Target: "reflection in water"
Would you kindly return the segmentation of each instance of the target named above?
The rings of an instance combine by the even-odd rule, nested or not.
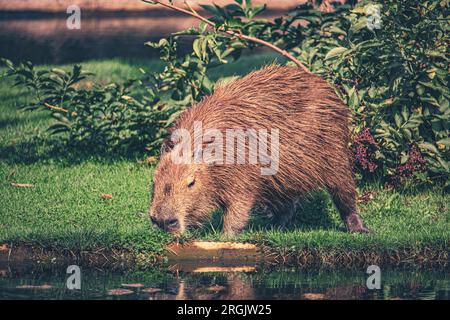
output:
[[[130,16],[122,15],[101,17],[91,16],[82,17],[81,30],[69,30],[66,26],[67,14],[57,14],[49,16],[23,16],[1,14],[0,19],[0,57],[5,57],[15,61],[31,60],[35,63],[64,63],[77,62],[92,59],[103,59],[117,57],[150,57],[158,55],[156,51],[144,46],[145,41],[155,41],[173,32],[188,28],[198,23],[195,19],[177,15],[173,16],[161,15],[157,16],[147,15]],[[188,37],[182,43],[182,49],[191,43]]]
[[[198,25],[197,19],[167,12],[131,14],[123,13],[110,14],[90,13],[82,16],[81,29],[69,30],[66,25],[67,16],[65,13],[36,15],[26,14],[2,13],[0,10],[0,57],[4,57],[17,62],[29,60],[36,64],[55,64],[79,62],[93,59],[124,58],[150,58],[158,56],[158,51],[143,45],[148,41],[155,41],[172,33],[187,29]],[[191,48],[192,37],[183,35],[180,39],[178,48],[179,52],[183,52]],[[267,12],[266,18],[281,14],[278,12]]]
[[[93,269],[82,269],[82,290],[67,290],[66,285],[67,275],[64,268],[40,269],[24,266],[20,266],[13,269],[5,268],[0,270],[0,299],[138,299],[142,300],[177,299],[183,300],[190,299],[208,300],[223,299],[308,299],[312,300],[325,299],[450,299],[450,275],[448,270],[435,270],[431,272],[403,270],[382,270],[382,290],[368,290],[365,285],[366,277],[365,270],[320,270],[314,272],[296,269],[258,269],[253,272],[209,272],[205,273],[193,272],[176,272],[159,269],[153,269],[142,271],[130,271],[124,272]]]

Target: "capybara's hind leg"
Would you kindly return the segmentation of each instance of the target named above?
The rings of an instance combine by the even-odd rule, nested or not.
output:
[[[278,208],[274,210],[274,214],[276,221],[277,224],[282,228],[287,228],[292,221],[294,216],[296,213],[298,209],[299,205],[298,206],[299,200],[297,199],[295,200],[286,200],[286,203]]]
[[[371,231],[367,228],[366,228],[361,218],[358,213],[356,206],[356,192],[346,191],[340,188],[329,189],[333,199],[342,219],[350,232],[368,233]]]

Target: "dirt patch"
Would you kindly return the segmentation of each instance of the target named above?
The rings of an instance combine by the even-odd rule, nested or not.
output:
[[[174,262],[190,260],[197,261],[205,260],[214,261],[222,261],[231,260],[235,261],[256,262],[261,260],[262,255],[257,246],[253,244],[229,242],[217,242],[195,241],[187,244],[172,244],[168,246],[166,255],[170,264],[170,262]]]
[[[252,251],[252,252],[257,250],[257,249],[256,245],[248,243],[225,242],[219,242],[199,241],[194,241],[191,245],[191,247],[195,247],[199,249],[208,250],[244,250],[247,252]]]

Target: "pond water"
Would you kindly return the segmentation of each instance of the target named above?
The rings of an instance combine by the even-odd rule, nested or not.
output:
[[[252,271],[245,270],[234,272],[192,272],[177,271],[164,269],[153,269],[133,271],[118,271],[81,268],[81,290],[68,290],[66,282],[70,275],[66,273],[66,267],[39,268],[26,266],[0,269],[0,299],[135,299],[139,300],[178,299],[198,299],[202,300],[225,299],[345,299],[372,300],[387,299],[391,300],[404,299],[450,299],[450,270],[406,270],[382,269],[381,289],[368,289],[366,285],[367,275],[364,270],[333,270],[286,268],[257,268]]]
[[[198,20],[183,15],[160,11],[136,13],[118,12],[108,13],[96,12],[81,14],[81,29],[68,29],[66,24],[68,15],[64,13],[9,13],[0,11],[0,57],[7,58],[16,62],[29,60],[36,64],[55,64],[72,63],[96,59],[123,58],[155,58],[159,55],[158,51],[143,44],[148,41],[156,41],[174,32],[180,31],[198,25]],[[182,53],[191,47],[192,37],[184,36],[180,40],[178,48]],[[268,12],[266,17],[282,13]]]
[[[108,14],[95,13],[82,15],[81,22],[81,29],[68,29],[66,25],[67,15],[64,13],[42,14],[22,13],[0,13],[0,57],[5,57],[14,61],[30,60],[37,64],[51,64],[71,63],[94,59],[103,59],[119,57],[128,58],[149,58],[157,56],[157,51],[144,45],[148,41],[155,41],[173,32],[178,31],[196,24],[195,20],[183,16],[162,14],[157,15],[153,13],[131,14],[122,13]],[[191,42],[187,37],[183,43],[187,46]]]

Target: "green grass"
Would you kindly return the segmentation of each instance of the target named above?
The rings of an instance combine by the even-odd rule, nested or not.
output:
[[[364,221],[373,232],[369,235],[363,234],[348,234],[341,220],[328,195],[320,192],[305,201],[294,220],[290,228],[281,231],[278,227],[267,228],[266,220],[255,217],[247,230],[236,237],[243,241],[255,241],[263,244],[276,253],[286,255],[304,250],[337,253],[356,251],[372,252],[377,253],[402,250],[421,252],[423,248],[448,251],[450,243],[450,225],[449,196],[437,188],[419,192],[403,191],[388,191],[377,185],[372,185],[364,188],[361,192],[374,192],[374,199],[366,204],[360,204],[359,208]],[[217,240],[221,237],[219,228],[213,224],[206,233],[201,233],[204,238]]]
[[[163,245],[172,240],[169,236],[152,228],[149,223],[147,213],[153,168],[138,163],[138,159],[102,158],[94,156],[83,158],[73,158],[70,153],[54,152],[45,130],[51,121],[44,112],[21,112],[17,107],[27,102],[29,97],[26,93],[12,86],[10,81],[1,79],[0,87],[0,243],[21,243],[77,251],[105,247],[120,247],[157,254],[163,252]],[[375,232],[370,235],[347,234],[327,194],[319,193],[306,201],[290,229],[280,230],[264,223],[264,219],[254,218],[250,226],[235,239],[260,243],[281,254],[303,250],[384,251],[404,249],[419,250],[426,248],[448,251],[450,243],[450,196],[438,188],[423,190],[390,191],[375,184],[364,187],[360,192],[371,191],[376,195],[369,203],[359,205],[365,223]],[[148,70],[159,70],[162,64],[152,61],[115,59],[115,60],[85,62],[85,68],[97,74],[94,80],[102,82],[119,81],[139,75],[138,67],[143,67]],[[273,56],[245,57],[236,64],[215,69],[213,79],[246,73],[273,60]],[[220,221],[215,221],[204,230],[190,234],[186,238],[223,239],[219,230]],[[33,184],[32,188],[18,188],[10,186],[12,182]],[[105,200],[100,197],[103,193],[113,194],[113,199]]]

